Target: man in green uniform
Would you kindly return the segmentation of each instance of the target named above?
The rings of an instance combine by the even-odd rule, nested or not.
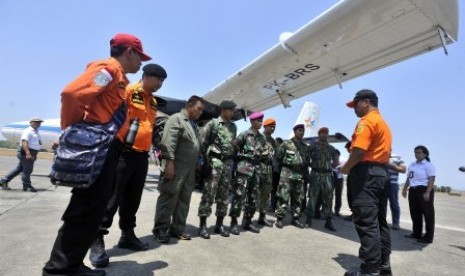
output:
[[[266,226],[271,227],[273,226],[273,222],[266,220],[266,211],[270,197],[272,186],[272,174],[273,170],[272,163],[276,147],[275,139],[271,135],[275,132],[276,122],[273,118],[268,118],[263,122],[264,129],[263,134],[266,141],[265,148],[262,154],[261,172],[262,176],[260,180],[259,191],[260,195],[259,200],[259,207],[258,205],[259,215],[258,224]]]
[[[219,118],[211,120],[205,127],[201,147],[202,153],[206,162],[210,162],[212,167],[211,175],[206,179],[198,212],[200,219],[200,224],[199,235],[205,239],[209,239],[210,235],[207,230],[206,221],[212,212],[212,205],[216,198],[216,213],[217,219],[215,228],[215,232],[224,237],[228,237],[229,233],[223,226],[223,220],[227,213],[228,197],[228,192],[230,188],[231,176],[231,171],[233,163],[233,158],[236,150],[235,143],[237,132],[237,127],[235,123],[231,121],[236,105],[234,102],[226,100],[220,103],[220,114]]]
[[[250,115],[251,128],[239,134],[236,140],[236,144],[238,148],[238,153],[239,161],[237,165],[237,174],[233,186],[233,197],[230,210],[231,222],[230,232],[235,235],[239,235],[237,219],[241,215],[242,206],[245,200],[244,209],[244,215],[242,225],[243,229],[259,234],[259,229],[250,223],[256,209],[256,200],[258,193],[257,191],[260,179],[260,161],[265,145],[265,138],[259,131],[262,125],[263,113],[259,112],[255,112]]]
[[[161,143],[161,148],[163,156],[162,169],[160,176],[161,181],[158,187],[160,194],[157,201],[153,233],[157,241],[161,243],[169,243],[169,235],[182,240],[191,240],[190,235],[184,232],[192,193],[195,185],[195,168],[200,149],[199,137],[199,133],[196,121],[202,114],[204,106],[202,98],[195,96],[191,96],[187,102],[186,107],[178,113],[172,115],[166,122]]]
[[[306,211],[307,217],[306,226],[310,228],[315,211],[315,204],[321,191],[322,199],[322,217],[326,219],[325,228],[326,228],[332,231],[336,231],[332,223],[332,211],[333,189],[334,190],[332,169],[336,167],[339,163],[339,161],[336,149],[328,143],[328,135],[329,131],[327,127],[323,127],[318,130],[319,141],[316,143],[309,146],[309,152],[311,168],[310,181],[310,187],[308,195],[309,200]]]
[[[303,194],[303,169],[308,166],[308,152],[307,145],[302,140],[304,133],[304,124],[298,124],[293,128],[294,132],[294,137],[287,141],[277,148],[276,157],[282,167],[280,177],[277,195],[276,217],[277,217],[276,227],[282,228],[282,221],[285,217],[287,204],[290,202],[293,216],[292,224],[299,228],[303,228],[303,225],[299,219],[301,212],[301,205]]]

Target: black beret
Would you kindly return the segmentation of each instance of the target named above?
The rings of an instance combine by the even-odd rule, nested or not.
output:
[[[142,69],[145,74],[158,77],[167,78],[167,74],[164,68],[159,65],[155,64],[146,64]]]
[[[233,101],[225,100],[223,101],[219,104],[219,106],[220,108],[225,109],[233,109],[237,106],[236,105]]]
[[[300,128],[303,129],[305,129],[305,125],[303,124],[298,124],[294,126],[293,129],[294,131]]]

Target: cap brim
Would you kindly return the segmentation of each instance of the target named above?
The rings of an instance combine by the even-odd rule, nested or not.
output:
[[[346,106],[350,108],[354,108],[355,106],[355,101],[351,100],[353,101],[351,101],[347,103],[346,102]]]
[[[142,62],[143,61],[148,61],[152,59],[151,57],[146,54],[142,52],[137,52],[140,54]]]

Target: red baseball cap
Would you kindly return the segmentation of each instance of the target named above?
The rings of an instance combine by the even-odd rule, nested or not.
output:
[[[141,56],[141,60],[144,61],[148,61],[152,59],[152,58],[143,52],[143,49],[141,41],[136,37],[134,35],[122,33],[119,33],[114,36],[110,41],[110,46],[112,47],[121,46],[130,47],[137,51]]]

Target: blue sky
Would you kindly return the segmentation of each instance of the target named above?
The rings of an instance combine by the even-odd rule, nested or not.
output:
[[[187,99],[192,94],[203,95],[227,77],[276,44],[281,33],[296,30],[337,2],[332,0],[324,1],[241,0],[231,1],[200,0],[196,1],[89,1],[54,1],[50,0],[32,1],[2,0],[0,4],[0,43],[2,70],[0,77],[2,88],[0,106],[0,127],[11,122],[27,120],[31,117],[54,118],[59,117],[60,105],[60,93],[63,87],[83,70],[88,62],[109,56],[109,39],[118,32],[134,33],[143,41],[145,51],[167,70],[168,78],[159,94],[171,97]],[[413,148],[420,143],[429,148],[431,158],[437,169],[437,184],[465,190],[465,174],[459,172],[458,167],[465,164],[464,129],[465,109],[463,87],[465,76],[465,46],[459,32],[459,41],[448,46],[449,56],[445,56],[442,48],[344,83],[342,90],[335,86],[293,101],[290,108],[276,107],[265,111],[265,116],[277,118],[276,136],[287,137],[304,101],[309,100],[321,105],[320,126],[328,126],[331,132],[341,132],[349,138],[358,119],[345,105],[359,89],[370,88],[377,92],[380,99],[380,110],[392,129],[394,140],[394,152],[401,155],[408,164],[414,161]],[[141,77],[139,73],[128,77],[134,82]],[[464,15],[464,5],[460,5],[459,14]],[[461,20],[459,29],[464,30],[464,20]],[[240,124],[242,130],[248,125]]]

